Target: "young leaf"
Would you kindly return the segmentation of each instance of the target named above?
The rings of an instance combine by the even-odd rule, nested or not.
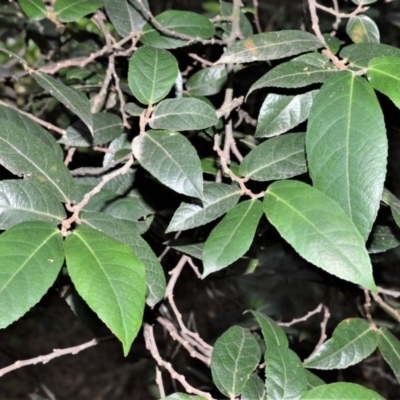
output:
[[[373,88],[388,96],[399,109],[400,107],[400,71],[399,73],[400,65],[400,57],[391,57],[386,56],[382,57],[378,57],[374,58],[369,62],[367,74],[368,79]]]
[[[135,255],[129,247],[94,229],[84,226],[80,226],[67,237],[64,243],[66,261],[69,274],[77,291],[89,306],[110,329],[122,343],[125,357],[127,355],[134,340],[142,324],[146,290],[145,277],[145,268],[141,260]]]
[[[56,0],[54,4],[54,11],[59,21],[65,23],[69,22],[73,22],[89,14],[93,13],[103,5],[103,0],[99,1],[93,0],[89,1],[85,0]]]
[[[169,93],[178,75],[178,64],[174,56],[168,51],[152,47],[144,46],[134,52],[129,62],[128,79],[129,86],[134,96],[142,103],[146,105],[157,103],[161,100]]]
[[[32,135],[12,122],[0,118],[0,163],[12,173],[20,176],[24,176],[28,179],[33,180],[51,189],[52,194],[62,201],[69,203],[74,200],[74,186],[71,174],[60,159],[50,149],[44,152],[43,142]]]
[[[279,135],[291,129],[307,119],[309,115],[313,101],[318,91],[315,90],[304,94],[291,96],[283,95],[269,94],[264,101],[261,107],[258,120],[255,137],[270,137]]]
[[[378,347],[383,356],[386,361],[390,366],[395,374],[396,378],[400,384],[400,342],[390,331],[385,328],[380,328],[378,338]]]
[[[265,387],[264,383],[260,377],[256,374],[255,373],[251,374],[244,387],[243,388],[241,396],[241,400],[264,400],[265,396]]]
[[[323,43],[318,40],[317,37],[307,32],[296,30],[283,30],[276,32],[271,32],[256,34],[245,39],[238,41],[228,48],[222,56],[216,63],[218,64],[227,63],[244,63],[256,61],[263,61],[280,59],[310,51],[323,47]]]
[[[204,225],[214,220],[223,215],[236,205],[240,197],[240,190],[235,186],[219,183],[210,183],[204,187],[203,196],[203,200],[201,204],[197,203],[189,203],[183,202],[176,211],[166,231],[167,233],[177,231],[191,229],[198,226]]]
[[[191,76],[188,80],[186,84],[186,88],[190,95],[197,96],[210,96],[219,93],[222,88],[225,84],[227,80],[227,71],[225,66],[212,66],[214,67],[205,68],[197,72]]]
[[[381,225],[375,225],[371,233],[370,246],[369,244],[368,250],[369,254],[381,253],[391,249],[395,248],[400,245],[400,243],[396,236],[392,232],[389,226]]]
[[[40,221],[27,221],[14,226],[0,235],[0,261],[1,265],[0,284],[0,329],[4,328],[21,317],[42,298],[55,281],[64,261],[64,257],[61,232],[52,224]]]
[[[374,92],[368,83],[360,77],[354,75],[346,70],[329,78],[323,85],[314,101],[309,117],[306,138],[306,151],[310,175],[315,187],[336,201],[345,211],[360,232],[366,242],[379,208],[386,173],[387,155],[387,142],[385,125],[381,108]]]
[[[47,10],[46,12],[46,7],[42,0],[18,0],[19,3],[22,10],[28,17],[29,18],[35,20],[41,20],[45,18],[46,16]]]
[[[261,352],[258,344],[253,335],[243,328],[238,326],[233,326],[217,339],[214,346],[211,358],[211,371],[213,380],[219,391],[231,399],[241,394],[244,387],[250,375],[256,367],[261,357]]]
[[[256,229],[262,214],[262,203],[258,200],[248,200],[238,204],[228,212],[225,216],[211,232],[204,245],[203,258],[204,271],[202,277],[204,278],[211,273],[218,271],[228,266],[245,254],[249,249],[252,243]]]
[[[215,110],[212,106],[201,100],[192,98],[182,98],[178,99],[170,99],[164,100],[158,104],[153,113],[149,123],[153,129],[164,129],[172,131],[177,131],[198,130],[207,128],[217,124],[218,120]]]
[[[400,228],[400,200],[395,197],[390,191],[385,188],[382,194],[382,202],[386,204],[390,207],[392,215],[398,227],[399,226]]]
[[[325,382],[320,378],[310,371],[306,369],[307,385],[308,390],[310,390],[315,387],[323,385],[325,385]]]
[[[354,224],[340,206],[333,200],[318,190],[304,183],[296,181],[278,181],[269,186],[264,199],[264,211],[268,219],[281,235],[303,258],[322,269],[340,278],[363,286],[377,293],[377,290],[373,279],[371,262],[364,244],[364,240]]]
[[[257,181],[268,181],[286,179],[307,172],[307,167],[305,153],[305,133],[291,133],[282,136],[274,137],[258,145],[247,154],[240,165],[240,174],[245,177]]]
[[[266,391],[269,400],[298,399],[307,389],[307,380],[306,371],[302,365],[301,361],[295,352],[286,347],[275,346],[266,350],[265,355],[266,371]]]
[[[378,335],[375,327],[365,320],[357,318],[343,320],[335,329],[331,339],[322,344],[312,356],[304,362],[304,366],[308,368],[323,369],[342,369],[358,363],[370,355],[376,349],[378,341]]]
[[[380,35],[379,30],[375,22],[369,17],[365,15],[357,15],[350,18],[347,24],[346,29],[347,33],[354,43],[380,43]]]
[[[202,199],[203,195],[203,183],[202,172],[199,158],[195,149],[191,144],[184,136],[177,132],[157,131],[150,131],[138,136],[132,141],[132,150],[134,155],[141,165],[162,183],[176,192]]]

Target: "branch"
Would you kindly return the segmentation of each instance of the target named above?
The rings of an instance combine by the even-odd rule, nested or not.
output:
[[[292,321],[284,323],[282,322],[281,322],[276,323],[280,326],[289,327],[297,323],[306,321],[307,320],[312,316],[322,311],[323,307],[323,305],[321,302],[317,307],[317,308],[312,311],[309,312],[304,316],[300,318],[294,319]]]
[[[390,306],[378,295],[375,295],[377,294],[371,292],[371,294],[374,300],[386,311],[395,319],[399,322],[400,322],[400,313],[394,308]]]

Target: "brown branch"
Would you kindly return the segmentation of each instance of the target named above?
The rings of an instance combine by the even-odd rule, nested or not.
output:
[[[306,321],[307,320],[312,316],[321,312],[323,308],[323,304],[321,302],[317,307],[317,308],[312,311],[309,312],[304,316],[300,318],[294,319],[292,321],[284,323],[285,322],[278,322],[277,324],[280,326],[289,327],[295,324]]]
[[[398,291],[390,289],[386,289],[378,286],[379,292],[389,296],[396,297],[400,297],[400,291]]]
[[[260,23],[258,9],[258,0],[253,0],[254,16],[254,22],[256,27],[257,33],[262,33],[262,29]]]
[[[400,322],[400,313],[394,308],[390,306],[378,295],[375,295],[377,294],[371,292],[371,294],[376,303],[377,303],[387,312],[395,319],[399,322]]]
[[[160,398],[162,398],[166,397],[164,386],[162,378],[162,374],[159,368],[157,366],[156,369],[156,380],[155,380],[157,385],[159,389]]]
[[[368,290],[366,289],[364,289],[364,293],[365,299],[364,308],[366,315],[367,318],[370,323],[375,326],[375,325],[372,318],[370,309],[371,307],[371,298]]]
[[[121,163],[128,160],[131,157],[131,153],[120,158],[119,159],[108,164],[103,167],[95,168],[97,167],[83,167],[75,169],[70,171],[72,175],[76,176],[89,175],[98,175],[103,174],[103,173],[108,171]]]
[[[361,2],[352,13],[342,13],[338,12],[338,10],[331,7],[327,7],[319,4],[315,1],[313,0],[314,4],[315,2],[315,7],[328,13],[338,18],[350,18],[366,11],[370,8],[368,7],[364,7]]]
[[[72,161],[74,153],[75,153],[76,149],[76,147],[70,147],[68,150],[67,155],[64,161],[64,165],[68,166],[71,161]]]

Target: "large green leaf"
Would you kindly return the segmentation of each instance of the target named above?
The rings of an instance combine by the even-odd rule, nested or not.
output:
[[[370,355],[376,349],[378,341],[378,334],[376,328],[372,324],[365,320],[357,318],[343,320],[335,329],[330,339],[321,345],[318,349],[304,364],[305,367],[319,369],[341,369],[358,363]]]
[[[214,220],[223,215],[236,205],[240,197],[240,190],[235,186],[219,183],[210,183],[204,187],[202,203],[191,203],[183,202],[176,211],[166,231],[167,232],[171,232],[190,229],[206,224]]]
[[[274,180],[285,179],[307,172],[307,167],[305,153],[305,133],[291,133],[282,136],[274,137],[260,144],[251,150],[242,161],[240,168],[241,175],[252,180],[261,181],[270,181]]]
[[[19,3],[21,8],[26,15],[31,19],[36,20],[40,20],[46,17],[46,7],[42,0],[18,0]]]
[[[103,5],[103,1],[89,0],[91,1],[83,0],[56,0],[54,4],[54,11],[59,21],[66,23],[75,21],[89,14],[93,13]]]
[[[352,17],[351,17],[347,23],[346,28],[347,33],[354,43],[379,43],[380,39],[380,35],[379,30],[375,22],[369,17],[365,15],[357,15]]]
[[[269,220],[275,227],[283,238],[306,260],[328,272],[340,278],[363,286],[377,293],[372,274],[372,266],[362,237],[354,224],[343,210],[336,202],[320,191],[304,183],[296,181],[278,181],[269,186],[264,199],[264,212]]]
[[[69,203],[74,200],[74,186],[71,174],[60,159],[52,151],[43,151],[43,142],[32,135],[12,122],[0,118],[0,164],[16,175],[23,176],[27,179],[33,180],[48,187],[54,196],[63,201]]]
[[[265,398],[265,386],[263,381],[256,373],[252,373],[254,374],[251,374],[244,387],[243,388],[241,396],[241,400],[264,400]]]
[[[14,226],[0,235],[0,262],[1,266],[0,283],[0,329],[4,328],[22,316],[41,299],[54,282],[64,262],[64,257],[61,232],[52,224],[39,221],[27,221]]]
[[[132,141],[132,150],[134,155],[143,167],[159,180],[163,184],[179,193],[194,197],[203,198],[203,185],[202,172],[199,158],[195,149],[188,140],[184,136],[177,132],[157,131],[150,131],[138,136]]]
[[[129,62],[128,80],[129,86],[134,96],[142,103],[147,105],[156,103],[163,99],[170,91],[178,75],[178,64],[174,56],[168,51],[152,47],[144,46],[134,52]]]
[[[392,57],[385,56],[374,58],[369,62],[368,67],[367,76],[371,85],[377,90],[389,97],[398,108],[400,108],[400,57]]]
[[[218,120],[215,110],[212,106],[201,100],[192,98],[181,98],[179,99],[170,99],[164,100],[158,104],[153,113],[149,123],[152,128],[157,129],[164,129],[172,131],[177,131],[198,130],[207,128],[217,124]]]
[[[301,361],[295,352],[286,347],[275,346],[266,350],[264,359],[266,364],[266,384],[267,400],[275,400],[298,399],[307,389],[307,380],[306,371],[302,365]]]
[[[64,243],[67,266],[70,277],[77,291],[89,306],[110,329],[122,343],[125,357],[128,353],[132,343],[141,327],[145,302],[146,287],[145,280],[145,268],[141,260],[132,252],[131,248],[92,228],[80,226],[67,237]]]
[[[382,202],[386,204],[390,207],[392,215],[398,227],[399,226],[400,228],[400,200],[396,197],[388,190],[385,188],[382,194]]]
[[[385,328],[380,328],[378,338],[378,347],[384,358],[389,365],[392,369],[397,379],[400,384],[400,342],[390,331]]]
[[[146,241],[137,233],[135,224],[131,221],[114,217],[103,213],[91,212],[84,212],[81,216],[82,224],[101,231],[116,240],[129,246],[133,251],[142,261],[145,267],[145,276],[147,288],[146,302],[151,308],[164,297],[166,285],[166,281],[163,269],[161,265],[153,251]]]
[[[257,34],[235,43],[227,49],[217,63],[243,63],[257,61],[273,60],[288,57],[317,49],[323,47],[323,43],[320,42],[317,37],[307,32],[298,30],[282,30],[282,31]]]
[[[300,400],[336,400],[340,399],[357,400],[386,400],[377,393],[360,385],[352,383],[344,382],[338,382],[324,385],[316,387],[305,393],[301,396]]]
[[[365,80],[346,71],[336,74],[327,80],[316,97],[309,116],[306,140],[306,150],[310,175],[315,187],[336,201],[353,221],[366,242],[379,208],[386,173],[387,155],[387,140],[383,114],[373,89]]]
[[[213,381],[217,387],[222,393],[230,398],[240,395],[250,375],[256,367],[261,357],[261,352],[257,341],[252,334],[243,328],[238,326],[233,326],[217,339],[214,346],[211,358],[211,370]]]
[[[264,101],[261,107],[259,114],[255,137],[270,137],[282,134],[295,127],[308,118],[314,99],[318,91],[316,90],[304,94],[291,96],[274,94],[269,94]]]
[[[227,71],[225,66],[215,66],[211,67],[202,69],[191,76],[188,80],[186,84],[186,88],[191,95],[196,96],[210,96],[219,93],[222,88],[225,84],[227,80]]]
[[[257,226],[262,215],[262,203],[258,200],[248,200],[240,203],[230,210],[226,215],[211,232],[205,243],[203,253],[203,262],[204,266],[203,277],[204,278],[211,273],[218,271],[228,266],[245,254],[249,249],[253,241]]]

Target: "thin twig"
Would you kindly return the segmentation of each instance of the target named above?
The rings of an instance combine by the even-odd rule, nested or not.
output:
[[[389,296],[396,297],[400,297],[400,291],[398,291],[390,289],[386,289],[379,286],[378,285],[379,292]]]
[[[399,322],[400,322],[400,313],[394,308],[390,306],[378,295],[375,295],[377,294],[371,292],[371,294],[374,300],[385,310],[395,319]]]
[[[312,316],[321,312],[323,308],[323,304],[321,302],[317,307],[317,308],[312,311],[308,312],[307,314],[300,318],[293,319],[292,321],[288,322],[278,322],[279,327],[280,326],[289,327],[295,324],[306,321],[307,320]]]
[[[364,294],[365,298],[364,309],[368,320],[371,324],[375,325],[372,318],[370,309],[371,307],[371,298],[369,292],[369,290],[365,289],[364,290]]]
[[[108,171],[123,162],[128,160],[131,156],[131,154],[128,154],[108,164],[103,167],[83,167],[75,169],[70,171],[72,175],[76,176],[89,175],[100,175]]]
[[[156,369],[156,380],[155,380],[157,385],[159,389],[160,398],[164,398],[166,396],[164,387],[163,383],[162,374],[159,368],[157,366]]]
[[[64,161],[64,165],[68,166],[72,160],[73,158],[73,156],[76,150],[76,147],[70,147],[68,150],[67,155]]]
[[[256,29],[258,33],[262,33],[262,29],[260,23],[258,10],[259,6],[258,4],[258,0],[253,0],[254,18],[254,24],[255,22]]]

